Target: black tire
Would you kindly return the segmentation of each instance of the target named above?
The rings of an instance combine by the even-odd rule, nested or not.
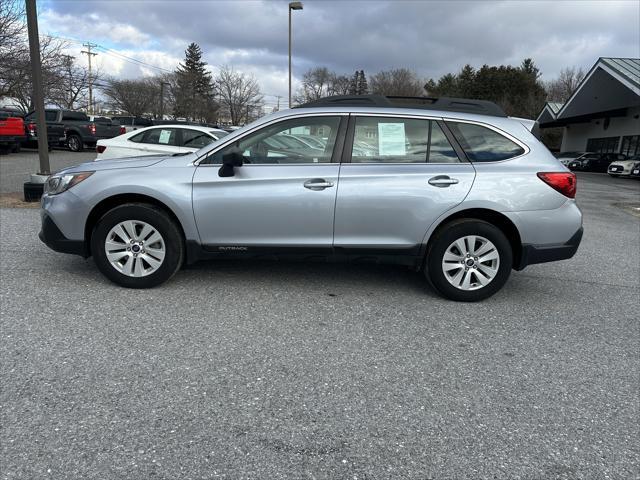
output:
[[[15,153],[20,153],[21,149],[21,145],[20,142],[15,142],[12,148],[12,152]]]
[[[84,145],[82,140],[80,136],[75,134],[73,134],[68,136],[67,143],[68,147],[71,151],[76,152],[82,152],[84,148]]]
[[[501,230],[495,226],[485,221],[474,219],[459,219],[448,224],[436,232],[429,243],[424,271],[425,275],[434,289],[444,297],[455,301],[472,302],[481,301],[493,295],[503,287],[509,277],[513,263],[513,253],[509,241]],[[456,287],[447,280],[442,265],[444,254],[452,243],[459,239],[471,235],[481,236],[493,243],[499,255],[499,263],[498,270],[494,277],[486,286],[473,290],[464,290]]]
[[[114,283],[127,288],[151,288],[166,282],[180,269],[183,263],[185,248],[181,232],[171,217],[163,210],[153,205],[137,203],[130,203],[116,207],[104,214],[98,221],[93,230],[91,238],[91,251],[96,264],[101,272]],[[135,220],[145,222],[155,228],[162,237],[165,247],[165,257],[161,264],[156,271],[146,276],[138,277],[127,276],[116,269],[108,260],[105,250],[105,241],[111,229],[119,223],[127,220]]]

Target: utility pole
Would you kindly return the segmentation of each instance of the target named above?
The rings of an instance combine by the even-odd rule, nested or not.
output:
[[[33,98],[35,105],[38,142],[38,149],[40,164],[40,170],[39,174],[46,175],[50,175],[50,168],[48,148],[48,140],[45,116],[41,66],[40,49],[38,30],[37,17],[36,0],[26,0],[26,12],[32,73],[33,79]]]
[[[160,81],[160,120],[163,120],[164,112],[164,85],[171,85],[167,82]]]
[[[87,54],[88,58],[89,84],[89,97],[88,114],[92,114],[93,104],[93,87],[92,68],[92,64],[91,60],[92,56],[98,55],[90,50],[98,45],[87,42],[82,45],[88,49],[80,52],[83,54]]]

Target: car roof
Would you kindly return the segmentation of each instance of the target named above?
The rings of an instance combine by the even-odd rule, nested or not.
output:
[[[338,95],[321,98],[304,104],[294,108],[313,108],[338,106],[351,107],[375,107],[380,108],[434,110],[439,111],[469,113],[502,117],[507,116],[503,110],[492,101],[449,97],[421,97],[399,96],[369,95]]]
[[[212,131],[219,130],[221,129],[216,129],[212,127],[207,127],[198,125],[182,124],[177,123],[175,124],[170,124],[154,125],[142,128],[135,130],[136,132],[145,131],[149,129],[158,128],[162,129],[165,128],[176,128],[189,129],[201,131],[206,133],[210,133]]]

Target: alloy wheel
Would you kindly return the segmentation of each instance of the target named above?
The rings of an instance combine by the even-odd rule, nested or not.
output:
[[[469,235],[455,240],[446,250],[442,262],[442,269],[445,277],[450,284],[461,290],[476,290],[484,287],[490,283],[498,273],[500,262],[500,256],[496,247],[493,243],[484,237]]]
[[[130,277],[142,277],[152,274],[160,268],[164,260],[166,252],[165,242],[159,232],[151,225],[145,222],[136,220],[128,220],[116,224],[109,232],[106,238],[104,247],[106,256],[111,265],[119,272]]]

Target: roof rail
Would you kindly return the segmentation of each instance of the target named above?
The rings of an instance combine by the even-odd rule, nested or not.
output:
[[[294,108],[335,107],[345,106],[354,107],[401,108],[408,108],[445,111],[468,113],[504,117],[508,115],[496,104],[490,101],[445,97],[417,97],[370,95],[343,95],[326,97],[300,105]]]

